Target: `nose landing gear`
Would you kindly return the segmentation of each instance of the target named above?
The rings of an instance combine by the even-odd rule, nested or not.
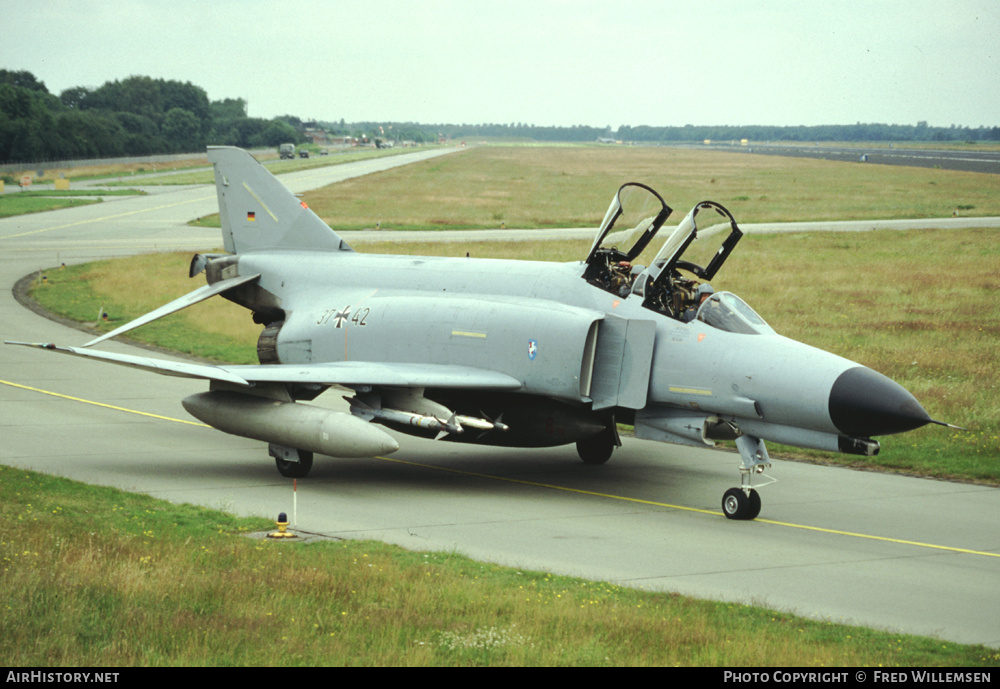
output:
[[[725,516],[730,519],[739,520],[753,520],[759,515],[761,508],[761,500],[759,495],[752,484],[753,474],[760,474],[771,465],[770,459],[763,441],[753,436],[742,435],[737,438],[736,442],[742,461],[740,468],[741,474],[741,487],[728,489],[722,499],[722,509]],[[767,482],[772,483],[774,478]]]

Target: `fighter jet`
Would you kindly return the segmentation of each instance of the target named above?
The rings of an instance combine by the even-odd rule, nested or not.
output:
[[[658,193],[643,184],[627,183],[616,192],[584,260],[570,263],[456,258],[365,255],[357,252],[244,150],[211,146],[225,254],[196,254],[191,261],[190,277],[205,273],[208,284],[80,347],[16,343],[170,375],[208,380],[209,390],[186,397],[182,405],[195,417],[224,432],[265,442],[283,477],[307,476],[315,455],[362,457],[394,452],[399,443],[379,426],[434,440],[512,447],[543,447],[574,443],[583,462],[603,464],[622,443],[618,424],[632,424],[636,438],[701,447],[734,440],[740,456],[740,485],[725,492],[721,508],[728,519],[754,519],[762,507],[755,480],[772,464],[764,441],[869,456],[880,451],[876,436],[903,432],[935,422],[906,389],[868,367],[779,335],[736,294],[706,289],[743,235],[729,211],[711,200],[699,203],[670,231],[655,256],[644,265],[638,261],[673,211]],[[257,346],[259,365],[217,365],[182,363],[92,350],[88,347],[214,296],[221,296],[246,308],[263,328]],[[323,393],[344,395],[351,411],[329,410],[308,403]]]

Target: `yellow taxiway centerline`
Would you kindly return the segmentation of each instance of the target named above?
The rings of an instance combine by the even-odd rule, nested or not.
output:
[[[0,380],[0,384],[72,401],[138,415],[146,416],[152,418],[184,424],[211,428],[206,424],[153,414],[152,413],[144,412],[79,398],[16,383]]]

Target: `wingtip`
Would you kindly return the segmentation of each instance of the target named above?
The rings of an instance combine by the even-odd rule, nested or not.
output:
[[[54,350],[58,349],[57,345],[50,343],[38,343],[14,341],[9,341],[5,340],[4,345],[12,345],[21,346],[44,349]]]

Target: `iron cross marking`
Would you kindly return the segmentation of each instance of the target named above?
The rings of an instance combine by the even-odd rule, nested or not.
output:
[[[351,310],[351,306],[349,304],[345,309],[339,312],[333,317],[336,322],[336,328],[341,328],[346,320],[347,320]]]

